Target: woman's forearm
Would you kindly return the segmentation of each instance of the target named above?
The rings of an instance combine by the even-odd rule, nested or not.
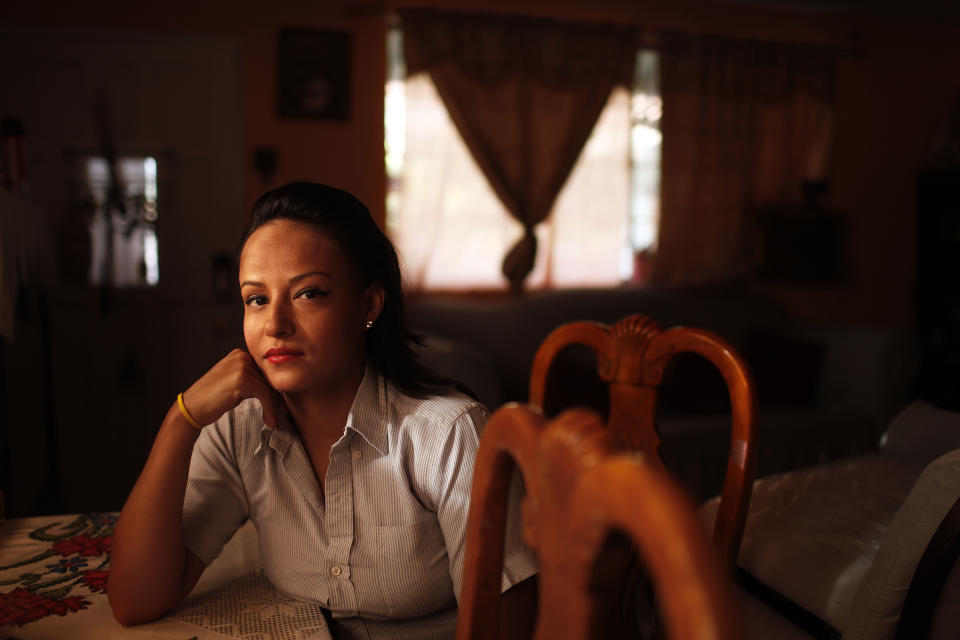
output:
[[[186,550],[182,526],[183,503],[192,450],[199,432],[186,421],[175,403],[168,413],[157,435],[145,466],[123,508],[114,535],[111,556],[111,566],[107,590],[114,616],[123,624],[136,624],[158,618],[186,597],[204,567],[195,556]]]
[[[183,505],[192,451],[199,432],[173,403],[158,433],[145,466],[123,509],[114,535],[108,593],[114,615],[122,624],[134,624],[158,618],[186,597],[204,569],[203,563],[185,547],[182,520]],[[270,387],[248,353],[235,348],[183,393],[183,401],[194,421],[201,425],[212,423],[246,398],[257,397],[263,408],[265,422],[274,427],[277,423],[278,393]]]

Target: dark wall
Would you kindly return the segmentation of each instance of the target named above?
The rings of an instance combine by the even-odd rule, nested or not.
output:
[[[167,153],[170,181],[161,193],[161,281],[154,291],[113,292],[107,304],[74,267],[47,284],[46,316],[34,295],[24,297],[17,340],[4,348],[5,388],[11,513],[119,508],[146,456],[153,435],[174,397],[239,340],[240,304],[217,302],[210,287],[213,256],[232,252],[250,204],[264,189],[296,179],[324,180],[352,190],[383,220],[385,187],[383,152],[384,11],[361,4],[294,1],[275,8],[172,1],[144,23],[141,12],[113,0],[78,5],[40,0],[5,8],[0,41],[5,67],[0,113],[24,119],[32,198],[46,209],[56,236],[70,229],[73,201],[64,160],[65,151],[97,148],[100,138],[91,115],[98,88],[106,91],[120,148]],[[918,14],[907,7],[878,14],[868,9],[845,11],[699,2],[558,2],[482,3],[476,0],[443,0],[433,6],[493,10],[781,40],[823,42],[842,48],[830,206],[847,216],[851,233],[849,278],[832,285],[765,287],[802,319],[820,323],[910,327],[914,320],[916,177],[934,153],[960,93],[960,33],[955,14]],[[345,122],[278,119],[275,108],[276,33],[282,25],[341,30],[353,35],[350,116]],[[265,183],[252,167],[252,150],[262,145],[277,150],[277,172]],[[52,493],[44,488],[53,460],[62,478]]]

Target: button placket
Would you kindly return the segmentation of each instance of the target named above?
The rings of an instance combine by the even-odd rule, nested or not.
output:
[[[331,608],[343,612],[353,611],[357,609],[357,598],[351,575],[349,563],[351,546],[353,541],[353,524],[352,469],[351,460],[354,456],[348,447],[335,447],[331,452],[331,463],[328,472],[328,506],[326,516],[326,522],[329,539],[327,554]]]

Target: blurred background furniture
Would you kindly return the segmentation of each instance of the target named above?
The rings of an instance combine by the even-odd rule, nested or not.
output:
[[[540,412],[519,405],[500,409],[491,418],[482,434],[475,469],[465,555],[463,588],[457,633],[460,640],[498,637],[499,623],[499,599],[507,510],[514,469],[518,467],[526,487],[523,512],[523,537],[537,552],[540,564],[537,638],[566,638],[617,637],[616,606],[621,598],[603,598],[596,585],[598,570],[605,565],[600,553],[611,535],[621,533],[636,546],[655,587],[668,637],[682,640],[695,638],[740,639],[739,617],[732,591],[715,550],[711,548],[687,498],[658,465],[648,464],[642,454],[621,452],[613,443],[613,434],[591,410],[571,409],[549,423]]]
[[[532,292],[521,297],[477,298],[434,296],[411,299],[407,308],[411,326],[429,337],[424,359],[443,373],[462,380],[492,409],[507,401],[526,401],[535,352],[548,334],[562,323],[590,320],[609,324],[640,312],[666,327],[682,325],[701,328],[720,336],[738,351],[752,369],[757,385],[757,477],[873,450],[885,424],[911,397],[918,360],[917,342],[909,330],[873,327],[826,327],[797,324],[783,305],[763,295],[730,289],[590,289]],[[730,415],[729,395],[723,379],[714,366],[696,354],[680,354],[666,371],[658,396],[657,418],[662,440],[661,452],[664,463],[696,499],[706,499],[720,492],[726,472]],[[555,364],[558,405],[544,407],[551,414],[565,407],[583,405],[609,411],[607,385],[596,374],[596,361],[587,347],[569,349]]]
[[[955,638],[960,625],[960,571],[956,562],[960,548],[960,413],[944,410],[919,400],[912,403],[891,421],[876,452],[765,478],[756,481],[739,559],[743,571],[741,580],[751,597],[774,603],[810,637],[878,640],[889,639]],[[788,637],[770,628],[770,611],[752,601],[750,607],[757,637],[775,639]],[[718,504],[716,499],[704,506],[703,513],[709,523]]]

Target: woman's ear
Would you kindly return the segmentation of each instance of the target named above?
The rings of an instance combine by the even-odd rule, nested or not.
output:
[[[367,289],[365,293],[366,307],[366,312],[365,321],[369,323],[375,322],[382,311],[386,295],[384,288],[377,282],[373,282]]]

